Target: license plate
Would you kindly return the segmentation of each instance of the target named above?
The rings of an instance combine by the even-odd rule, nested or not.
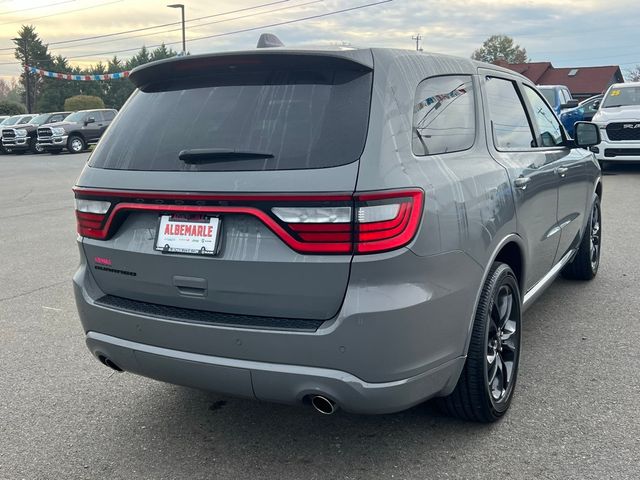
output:
[[[215,217],[174,215],[165,215],[160,218],[158,231],[155,245],[155,249],[167,253],[179,253],[209,255],[215,255],[217,252],[219,232],[221,223],[219,218]]]

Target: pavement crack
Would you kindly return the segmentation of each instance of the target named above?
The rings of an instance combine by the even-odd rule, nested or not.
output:
[[[53,287],[68,283],[69,280],[65,280],[57,282],[44,286],[25,292],[14,295],[8,297],[0,298],[0,302],[8,301],[26,296],[36,292],[41,291]]]

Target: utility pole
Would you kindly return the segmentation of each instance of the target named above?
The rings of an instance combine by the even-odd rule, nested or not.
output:
[[[421,34],[417,34],[414,36],[412,36],[412,40],[415,40],[416,42],[416,51],[423,51],[423,50],[420,46],[420,41],[421,41],[423,37]]]
[[[26,97],[26,105],[28,113],[32,113],[31,91],[30,84],[31,86],[30,77],[30,72],[28,68],[29,64],[29,60],[28,43],[26,38],[18,38],[13,39],[16,43],[23,42],[24,48],[24,62]]]
[[[180,8],[181,10],[182,32],[182,55],[186,55],[186,40],[185,17],[185,8],[183,4],[169,4],[171,5],[167,5],[167,7],[172,8]]]

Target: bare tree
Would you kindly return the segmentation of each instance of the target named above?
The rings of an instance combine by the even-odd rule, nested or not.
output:
[[[634,82],[640,82],[640,65],[636,65],[633,69],[627,71],[626,77],[629,81]]]

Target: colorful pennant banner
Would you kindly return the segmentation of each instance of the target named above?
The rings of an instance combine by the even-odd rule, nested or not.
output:
[[[26,66],[25,70],[30,73],[39,75],[44,77],[55,78],[64,80],[79,81],[99,81],[128,78],[130,71],[128,71],[95,75],[80,75],[65,73],[59,73],[47,71],[33,66]]]

